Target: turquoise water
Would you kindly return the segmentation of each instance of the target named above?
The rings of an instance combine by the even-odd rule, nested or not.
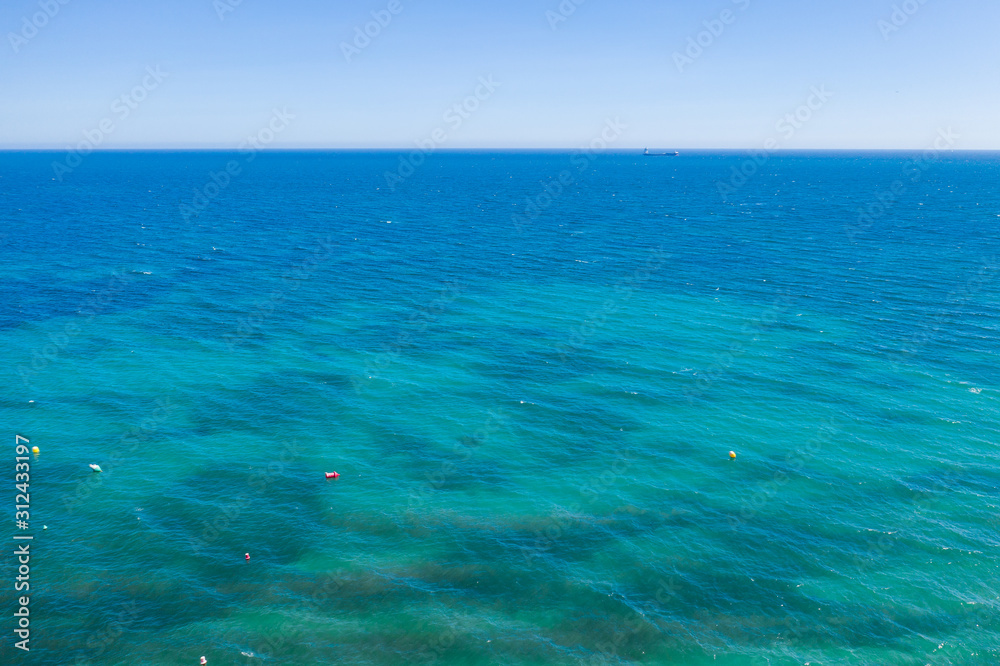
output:
[[[262,664],[996,664],[1000,658],[998,539],[1000,492],[1000,330],[1000,155],[952,154],[914,163],[907,153],[773,155],[738,188],[721,188],[746,155],[694,153],[674,158],[469,153],[433,155],[402,183],[386,183],[401,157],[390,153],[272,153],[111,153],[91,155],[61,182],[52,178],[53,153],[2,153],[0,157],[2,402],[12,483],[15,433],[41,448],[31,463],[31,521],[31,556],[31,653],[15,650],[9,612],[0,649],[2,663],[85,664]],[[223,188],[206,187],[231,159],[242,168]],[[14,557],[2,558],[4,581],[14,581]]]

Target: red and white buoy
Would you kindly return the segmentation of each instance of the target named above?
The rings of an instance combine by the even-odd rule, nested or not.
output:
[[[329,479],[335,479],[339,477],[339,475],[335,470],[334,472],[330,472],[325,474],[326,478]]]
[[[246,561],[248,561],[250,560],[250,556],[249,553],[246,553],[245,556]]]

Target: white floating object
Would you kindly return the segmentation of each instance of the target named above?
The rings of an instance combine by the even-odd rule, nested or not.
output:
[[[95,472],[102,472],[102,470],[99,465],[95,464],[90,464],[89,467]]]

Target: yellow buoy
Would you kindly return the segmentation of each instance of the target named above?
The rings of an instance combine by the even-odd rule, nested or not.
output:
[[[40,450],[38,446],[34,446],[33,448],[32,446],[32,452],[36,454],[37,454],[41,451]]]
[[[734,451],[730,451],[729,453],[729,457],[732,459],[736,459],[736,455]]]

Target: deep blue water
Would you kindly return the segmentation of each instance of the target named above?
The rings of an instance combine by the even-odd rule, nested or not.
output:
[[[60,153],[0,153],[0,349],[10,511],[14,511],[15,433],[41,449],[31,461],[31,527],[8,534],[31,535],[31,653],[14,649],[15,557],[5,554],[1,663],[51,664],[223,664],[998,664],[1000,405],[1000,154],[777,153],[755,165],[744,153],[689,153],[675,158],[551,153],[444,153],[432,155],[401,183],[392,178],[403,156],[389,153],[94,153],[59,181],[51,166]],[[240,173],[222,177],[230,160]]]

